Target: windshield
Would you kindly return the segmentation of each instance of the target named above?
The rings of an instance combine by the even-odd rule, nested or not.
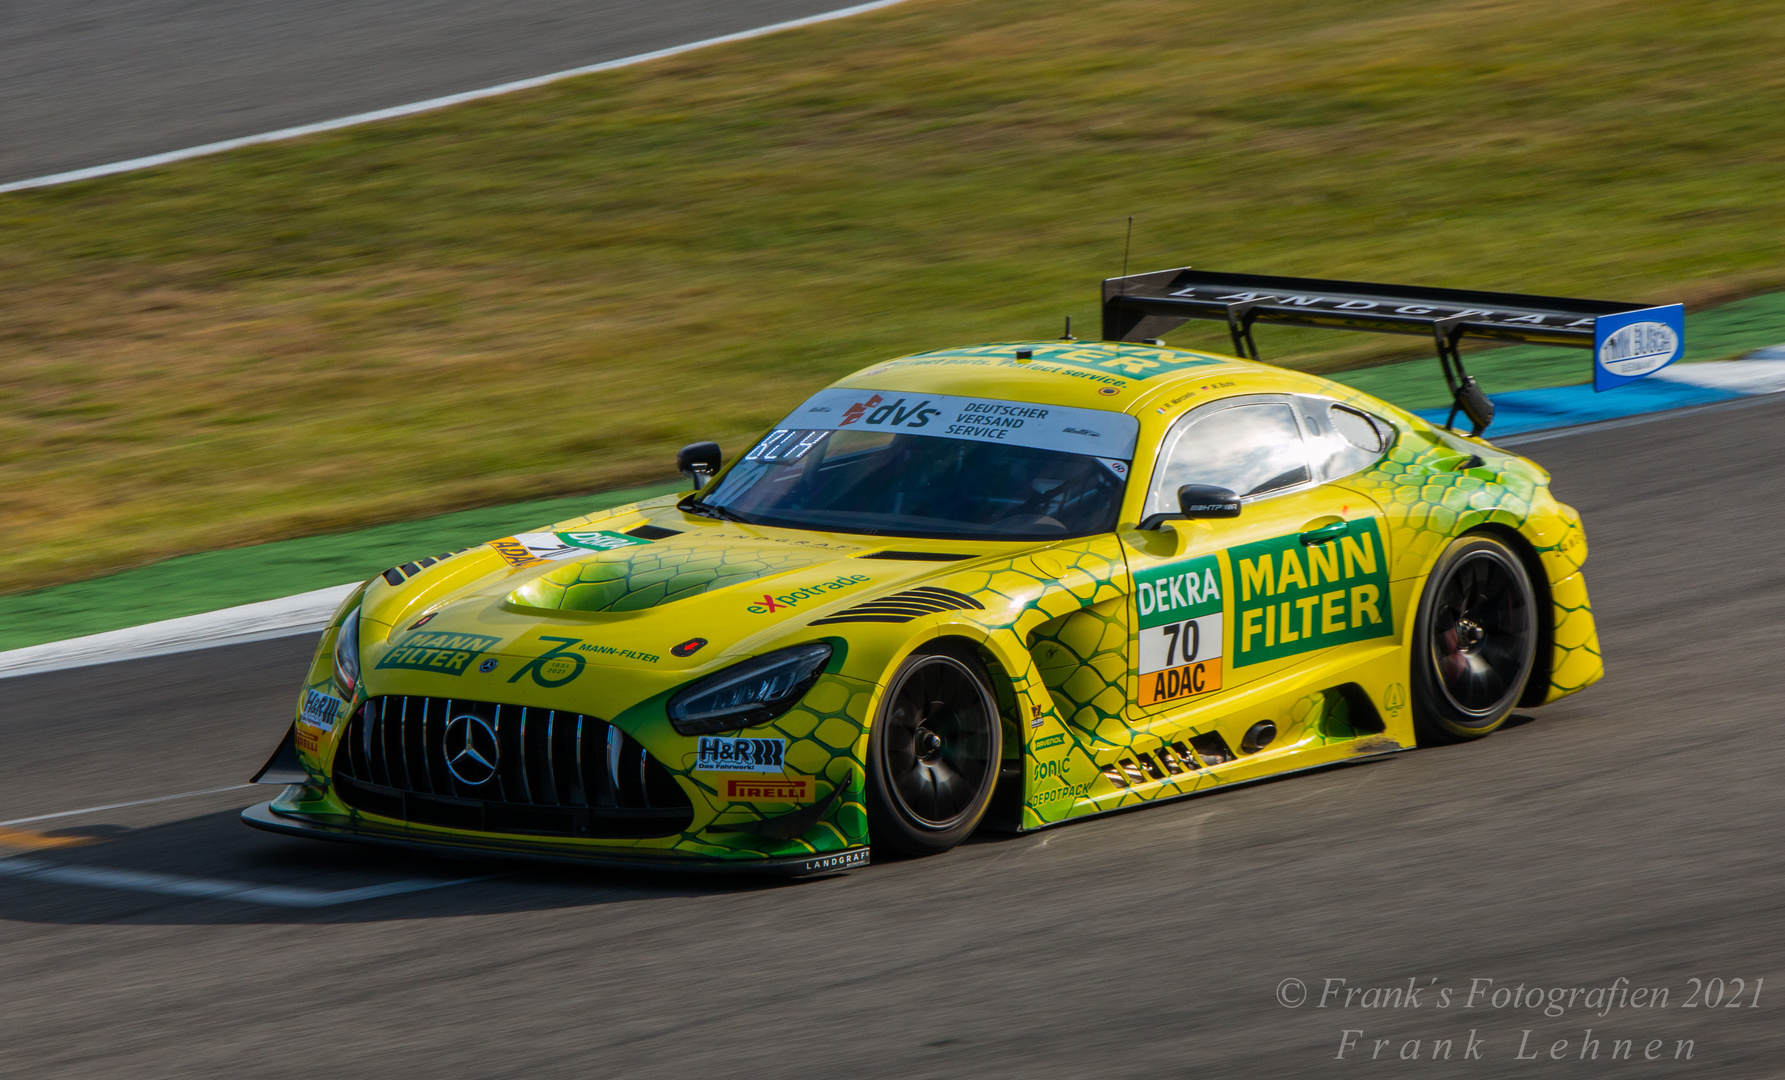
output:
[[[683,502],[687,508],[753,524],[831,531],[942,538],[1051,540],[1113,530],[1138,435],[1138,421],[1125,413],[1038,403],[833,387],[808,399],[740,460],[703,499]]]
[[[1124,486],[1126,463],[1044,449],[893,432],[776,429],[726,474],[715,490],[694,506],[721,509],[725,516],[753,524],[870,534],[973,539],[1059,539],[1113,530]]]

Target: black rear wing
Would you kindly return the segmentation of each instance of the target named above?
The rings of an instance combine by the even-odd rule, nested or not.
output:
[[[1238,356],[1260,359],[1251,329],[1257,323],[1432,336],[1454,404],[1450,419],[1460,410],[1470,417],[1477,435],[1491,422],[1494,407],[1466,373],[1456,347],[1465,338],[1595,349],[1595,389],[1608,389],[1659,370],[1683,353],[1683,307],[1344,281],[1198,271],[1184,268],[1107,279],[1103,282],[1102,337],[1109,342],[1153,340],[1193,318],[1226,322]]]

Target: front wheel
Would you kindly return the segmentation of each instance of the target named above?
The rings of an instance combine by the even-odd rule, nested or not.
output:
[[[1478,532],[1460,537],[1442,554],[1427,581],[1415,627],[1411,671],[1415,725],[1422,744],[1451,743],[1484,736],[1500,727],[1518,702],[1534,665],[1538,638],[1536,605],[1529,577],[1519,557],[1505,542]]]
[[[938,647],[912,655],[894,672],[869,741],[867,808],[871,839],[876,848],[911,856],[936,854],[954,847],[969,836],[985,814],[994,790],[1002,749],[1002,729],[996,701],[986,669],[969,651]]]

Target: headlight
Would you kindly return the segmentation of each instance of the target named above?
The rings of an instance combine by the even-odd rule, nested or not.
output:
[[[813,686],[831,656],[830,644],[812,643],[776,651],[744,662],[696,682],[670,698],[665,709],[674,728],[683,735],[700,735],[764,723],[785,713]]]
[[[359,621],[360,609],[355,607],[338,628],[333,657],[333,678],[342,698],[351,701],[360,680],[359,633]]]

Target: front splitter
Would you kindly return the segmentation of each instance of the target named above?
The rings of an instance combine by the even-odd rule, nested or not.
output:
[[[241,812],[243,822],[252,827],[280,834],[343,842],[369,844],[404,849],[421,854],[623,869],[646,872],[743,875],[756,874],[790,877],[828,875],[870,864],[870,849],[858,848],[837,852],[742,862],[671,857],[630,858],[605,852],[585,855],[567,852],[562,848],[516,840],[493,842],[456,838],[419,837],[412,833],[364,826],[346,827],[301,818],[274,810],[270,801],[248,807]]]

